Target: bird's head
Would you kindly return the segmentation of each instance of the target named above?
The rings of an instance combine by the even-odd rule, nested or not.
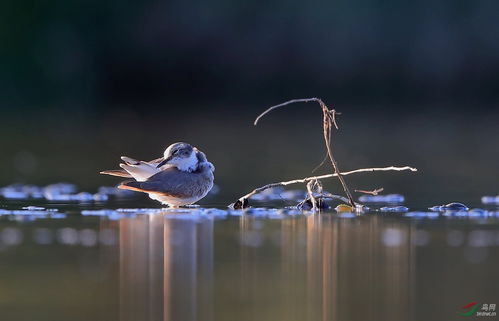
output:
[[[164,155],[164,159],[156,166],[159,168],[165,165],[170,165],[178,168],[179,170],[191,172],[196,170],[198,163],[198,159],[196,155],[195,150],[190,144],[186,143],[179,142],[171,145],[165,150]]]

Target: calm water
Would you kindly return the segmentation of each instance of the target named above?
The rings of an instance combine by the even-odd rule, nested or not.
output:
[[[435,214],[371,213],[359,216],[329,212],[319,214],[301,213],[284,214],[280,211],[227,212],[220,210],[187,209],[175,212],[158,210],[91,212],[104,208],[129,208],[155,204],[148,201],[137,200],[128,202],[85,205],[58,203],[38,203],[34,205],[60,210],[36,215],[20,212],[0,215],[0,302],[1,320],[182,320],[300,320],[456,320],[461,307],[470,302],[499,304],[499,216],[495,209],[487,215],[477,213],[447,216]],[[2,200],[2,209],[18,210],[34,202]]]

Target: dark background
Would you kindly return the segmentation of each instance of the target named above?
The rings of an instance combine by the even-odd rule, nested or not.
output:
[[[420,168],[419,174],[363,174],[348,179],[355,188],[385,187],[387,192],[399,192],[428,203],[455,200],[478,202],[481,195],[498,193],[499,99],[499,3],[495,1],[421,1],[409,3],[393,1],[144,1],[133,3],[118,1],[8,1],[0,3],[0,135],[0,184],[5,185],[15,182],[45,184],[63,180],[73,182],[86,189],[115,184],[116,180],[96,175],[99,170],[115,167],[121,154],[146,159],[156,158],[172,141],[187,141],[205,151],[217,168],[216,175],[221,191],[219,202],[225,202],[255,186],[283,179],[308,176],[323,157],[320,109],[314,105],[290,106],[271,115],[256,129],[251,124],[255,116],[267,107],[289,99],[318,96],[343,113],[340,119],[340,132],[333,139],[341,169],[394,165],[411,165]]]

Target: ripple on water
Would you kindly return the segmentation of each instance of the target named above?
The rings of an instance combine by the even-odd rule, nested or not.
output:
[[[20,210],[12,210],[0,209],[0,216],[7,216],[13,220],[21,222],[32,221],[37,219],[48,218],[58,219],[67,217],[65,213],[59,213],[57,209],[46,209],[42,207],[28,206]]]
[[[395,204],[402,203],[405,201],[405,197],[403,195],[397,194],[388,194],[386,195],[363,195],[359,197],[359,202],[366,203],[371,203],[390,204]]]
[[[499,205],[499,195],[497,196],[485,196],[481,197],[481,200],[482,204],[487,205]]]
[[[382,207],[378,210],[381,212],[397,212],[402,213],[400,212],[405,212],[409,211],[409,208],[404,206],[395,206],[393,207]]]
[[[77,193],[77,189],[76,185],[68,183],[55,183],[43,187],[32,185],[15,184],[0,188],[0,196],[6,199],[16,200],[39,199],[44,199],[49,201],[66,202],[81,202],[85,203],[90,202],[104,202],[108,201],[110,196],[122,198],[134,195],[134,192],[122,190],[115,187],[109,187],[103,186],[99,188],[97,193],[93,194],[88,192],[81,192]]]
[[[408,212],[404,214],[405,217],[420,218],[425,218],[434,219],[439,217],[439,213],[437,212],[422,212],[416,211],[414,212]]]

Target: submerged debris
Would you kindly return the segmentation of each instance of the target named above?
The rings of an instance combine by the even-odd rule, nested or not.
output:
[[[350,216],[346,214],[353,214],[351,215],[357,214],[361,214],[365,213],[370,210],[367,206],[360,204],[356,203],[356,204],[355,208],[353,208],[349,205],[345,204],[341,204],[336,207],[335,209],[338,214],[342,214],[339,216],[344,217],[350,217]]]
[[[313,204],[311,199],[307,198],[296,205],[296,208],[300,210],[312,210],[313,208]],[[327,203],[323,197],[317,197],[316,199],[316,203],[317,209],[322,210],[326,210],[331,208],[329,204],[327,204]]]
[[[448,204],[439,206],[434,206],[429,208],[430,211],[438,212],[447,211],[467,211],[470,209],[465,205],[461,203],[453,202]]]
[[[352,212],[355,210],[349,205],[345,204],[341,204],[335,207],[336,212],[341,213]]]
[[[248,199],[246,198],[242,198],[233,203],[228,206],[231,209],[237,209],[235,210],[247,208],[249,204],[248,203]]]

